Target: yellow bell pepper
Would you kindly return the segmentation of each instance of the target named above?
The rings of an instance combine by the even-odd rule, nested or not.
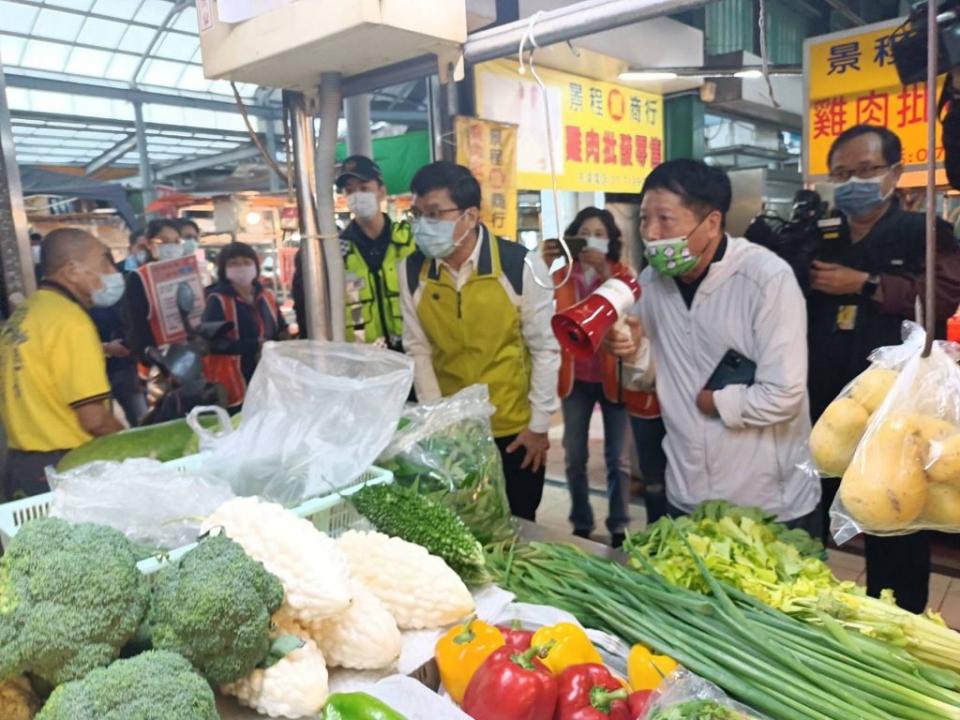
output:
[[[628,661],[627,665],[629,682],[633,691],[654,690],[659,687],[663,679],[667,676],[677,667],[678,663],[670,657],[663,655],[653,655],[650,649],[638,643],[632,647],[628,655]]]
[[[542,627],[533,634],[532,645],[546,648],[546,653],[542,660],[545,666],[554,674],[559,674],[568,667],[586,663],[603,664],[602,658],[591,642],[582,628],[572,623],[560,623],[553,626]]]
[[[456,703],[461,703],[469,683],[478,668],[493,652],[505,645],[504,637],[496,627],[473,617],[464,624],[453,626],[435,645],[435,655],[442,682],[447,691]]]

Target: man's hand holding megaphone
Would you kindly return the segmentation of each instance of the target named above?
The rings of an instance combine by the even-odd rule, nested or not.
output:
[[[641,322],[638,317],[628,316],[617,321],[612,327],[604,340],[604,348],[616,357],[629,361],[635,357],[640,348],[644,334]]]

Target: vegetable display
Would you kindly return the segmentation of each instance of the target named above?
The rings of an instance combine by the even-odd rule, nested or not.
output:
[[[473,617],[462,625],[455,625],[437,642],[435,650],[436,660],[442,684],[454,701],[458,704],[462,702],[469,682],[477,670],[492,653],[505,645],[505,638],[499,629]],[[507,646],[516,649],[512,644]]]
[[[423,546],[432,554],[442,558],[469,584],[482,585],[490,580],[485,568],[485,559],[483,548],[464,523],[454,512],[427,497],[419,495],[415,490],[392,484],[367,485],[351,496],[351,502],[380,532]]]
[[[137,567],[133,547],[123,534],[113,529],[86,523],[72,525],[57,518],[43,518],[26,523],[14,537],[0,561],[0,682],[28,672],[52,686],[82,677],[95,668],[109,664],[136,632],[147,609],[147,591]]]
[[[572,623],[564,623],[542,627],[533,634],[531,641],[532,645],[544,648],[543,663],[553,674],[559,674],[572,665],[589,664],[602,664],[602,658],[581,627]]]
[[[520,654],[508,647],[500,648],[490,655],[479,668],[468,685],[462,705],[464,711],[475,720],[553,720],[558,698],[558,687],[557,680],[540,660],[538,656],[542,648],[534,647]]]
[[[352,603],[348,609],[314,626],[311,636],[317,643],[331,667],[343,667],[357,669],[375,669],[388,667],[399,658],[402,647],[402,637],[396,621],[384,604],[360,582],[351,580]]]
[[[41,704],[34,691],[29,680],[24,677],[17,677],[0,684],[0,718],[7,720],[33,720]]]
[[[711,587],[690,550],[696,553],[715,577],[771,607],[811,624],[822,624],[832,619],[844,627],[904,648],[922,661],[960,671],[960,634],[946,627],[938,617],[913,614],[898,607],[889,595],[877,599],[866,596],[865,589],[853,583],[838,581],[821,557],[823,547],[802,531],[790,530],[756,509],[734,507],[724,503],[705,503],[691,516],[674,519],[662,518],[638,535],[630,535],[624,545],[634,567],[642,569],[649,563],[672,585],[707,593]]]
[[[554,720],[633,720],[628,702],[628,692],[603,664],[588,664],[568,666],[558,677],[558,702]]]
[[[647,720],[751,720],[748,716],[724,706],[713,700],[692,700],[673,705],[668,708],[656,708]]]
[[[493,549],[487,559],[500,584],[516,593],[520,601],[548,603],[573,613],[584,624],[614,633],[632,643],[641,643],[672,658],[774,720],[943,720],[960,718],[960,675],[919,662],[906,652],[827,621],[826,626],[811,626],[771,609],[735,589],[722,586],[696,555],[695,560],[711,590],[709,596],[673,586],[649,566],[642,573],[589,555],[573,546],[534,543],[525,547],[503,546]]]
[[[655,655],[645,646],[641,644],[635,644],[630,650],[627,661],[628,675],[628,680],[631,687],[635,691],[656,689],[666,677],[670,675],[678,666],[676,661],[666,655]]]
[[[219,720],[213,693],[207,682],[195,672],[187,660],[176,654],[164,651],[150,651],[129,659],[118,660],[108,667],[95,669],[81,680],[69,682],[56,688],[35,720],[130,720],[134,718],[157,718],[161,707],[163,720]]]
[[[223,535],[204,539],[178,562],[161,570],[155,578],[147,620],[148,630],[155,648],[176,652],[191,661],[195,668],[215,686],[234,682],[249,674],[267,655],[270,648],[271,615],[282,605],[284,594],[280,582],[246,554],[241,546]]]
[[[338,693],[330,696],[319,720],[406,720],[406,718],[376,698],[366,693],[360,692]]]

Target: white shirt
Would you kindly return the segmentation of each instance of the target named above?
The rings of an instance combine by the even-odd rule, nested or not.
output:
[[[740,238],[729,238],[724,258],[711,265],[688,309],[673,278],[660,276],[648,267],[641,275],[642,296],[636,308],[646,334],[636,357],[624,365],[627,383],[645,389],[655,384],[666,429],[664,449],[668,459],[666,486],[668,501],[688,513],[703,500],[718,499],[759,507],[789,521],[810,513],[820,500],[820,482],[797,467],[806,461],[810,426],[807,384],[806,305],[790,266],[771,252]],[[719,417],[707,417],[696,408],[696,398],[723,356],[732,348],[757,364],[753,385],[731,385],[713,393]]]
[[[521,333],[531,357],[531,378],[528,398],[532,412],[529,430],[545,434],[548,430],[551,416],[559,409],[560,403],[557,387],[560,358],[559,345],[552,331],[551,320],[554,312],[553,291],[537,284],[534,277],[549,278],[549,273],[542,259],[534,253],[528,253],[523,272],[522,294],[518,297],[507,277],[501,275],[501,283],[514,305],[520,308]],[[431,402],[441,398],[442,394],[433,366],[433,351],[429,340],[421,324],[416,308],[424,288],[421,284],[412,295],[408,285],[405,258],[399,267],[400,298],[403,321],[403,345],[406,353],[412,356],[415,362],[414,382],[418,400],[422,402]],[[453,277],[459,292],[476,271],[486,229],[480,225],[476,244],[469,258],[457,270],[441,259],[440,263]]]

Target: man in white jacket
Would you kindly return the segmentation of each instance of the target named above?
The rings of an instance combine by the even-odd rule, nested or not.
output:
[[[718,499],[759,507],[819,537],[820,482],[796,467],[804,461],[810,428],[807,389],[806,304],[790,267],[770,251],[724,232],[725,216],[731,203],[731,186],[725,172],[694,160],[674,160],[657,167],[644,183],[639,226],[649,265],[639,276],[643,294],[626,329],[614,329],[608,338],[608,347],[625,361],[625,377],[632,387],[657,390],[667,431],[664,446],[668,461],[666,485],[669,512],[675,515],[687,513],[703,500]],[[742,372],[717,371],[723,359],[732,357]]]

